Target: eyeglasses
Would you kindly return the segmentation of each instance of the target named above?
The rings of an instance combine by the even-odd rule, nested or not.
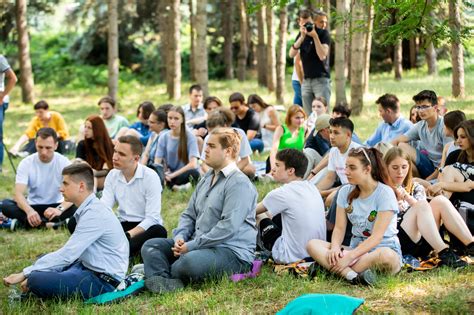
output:
[[[371,165],[371,161],[369,157],[367,151],[366,153],[365,147],[358,147],[360,148],[355,148],[351,149],[351,152],[356,154],[360,154],[362,152],[364,155],[369,164],[370,165]]]
[[[423,111],[427,110],[432,107],[434,106],[431,105],[429,106],[416,106],[415,108],[419,111]]]

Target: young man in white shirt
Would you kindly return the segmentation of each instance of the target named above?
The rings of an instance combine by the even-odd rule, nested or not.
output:
[[[101,200],[104,204],[111,208],[118,203],[118,216],[127,237],[130,243],[130,256],[139,255],[143,243],[149,239],[154,238],[167,238],[167,232],[163,225],[163,221],[161,215],[161,196],[162,188],[160,180],[156,172],[149,168],[139,163],[143,147],[139,139],[133,136],[124,136],[118,138],[114,149],[113,161],[114,169],[111,170],[105,179],[104,188]]]
[[[54,221],[63,221],[72,216],[77,208],[71,203],[63,201],[63,197],[59,191],[61,185],[62,177],[61,173],[64,167],[70,165],[70,161],[65,157],[55,151],[58,145],[58,139],[56,131],[51,128],[41,128],[36,135],[35,144],[37,152],[29,156],[20,162],[17,172],[15,184],[15,200],[7,199],[3,200],[2,211],[5,216],[18,221],[12,221],[19,225],[28,228],[34,228],[42,226],[55,226]],[[25,191],[28,191],[28,197],[25,199]]]
[[[203,91],[200,85],[194,84],[189,89],[189,103],[183,106],[183,110],[185,114],[186,123],[188,127],[192,128],[195,125],[197,125],[203,122],[207,119],[207,113],[204,108],[202,103],[203,99]]]
[[[2,279],[7,286],[20,283],[21,289],[25,292],[30,292],[41,298],[67,298],[77,295],[84,300],[115,289],[124,277],[128,267],[128,248],[125,236],[119,222],[111,210],[99,201],[93,193],[94,183],[93,171],[89,165],[84,163],[77,163],[67,167],[62,171],[63,177],[61,191],[67,201],[75,204],[79,208],[74,215],[78,223],[74,233],[63,247],[56,251],[45,255],[40,258],[32,265],[23,269],[20,273],[10,275]]]
[[[259,232],[265,249],[270,250],[274,261],[278,263],[289,264],[310,256],[305,248],[308,241],[314,238],[326,240],[326,231],[325,210],[322,198],[315,186],[309,182],[303,179],[307,167],[308,161],[303,152],[293,149],[285,149],[277,152],[275,166],[272,170],[274,180],[284,185],[272,191],[257,205],[256,210]]]

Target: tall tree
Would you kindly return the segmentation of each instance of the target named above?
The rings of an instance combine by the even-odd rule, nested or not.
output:
[[[159,1],[156,9],[156,13],[158,17],[156,21],[158,25],[157,27],[159,31],[159,42],[158,47],[159,53],[161,60],[159,68],[160,70],[160,76],[164,82],[167,82],[167,73],[166,75],[167,67],[168,41],[170,36],[169,35],[169,10],[166,9],[167,5],[165,1]]]
[[[235,8],[235,2],[232,0],[222,0],[221,3],[221,12],[227,12],[227,14],[222,14],[222,27],[224,39],[224,54],[225,74],[225,78],[230,80],[234,78],[233,55],[233,46],[234,24],[233,19]]]
[[[118,14],[117,10],[118,0],[108,0],[108,93],[113,99],[117,99],[118,89],[119,67],[119,60],[118,37]]]
[[[275,91],[276,85],[276,63],[275,40],[275,35],[274,16],[273,11],[271,6],[266,6],[266,13],[267,35],[267,87],[270,92]]]
[[[354,1],[352,9],[352,30],[351,28],[352,36],[352,40],[351,45],[352,49],[351,58],[351,102],[352,112],[356,115],[361,114],[363,106],[364,84],[365,50],[366,36],[365,32],[366,14],[366,7],[362,1]]]
[[[395,80],[401,80],[402,78],[403,67],[402,66],[402,59],[403,55],[402,46],[402,39],[398,39],[394,46],[394,53],[393,62],[394,70]]]
[[[181,97],[181,61],[180,30],[180,0],[174,0],[170,1],[170,9],[168,23],[168,34],[169,38],[167,40],[167,68],[166,72],[167,76],[167,92],[170,98],[176,100]]]
[[[346,93],[345,89],[346,81],[346,68],[347,66],[345,50],[346,50],[346,31],[347,17],[346,19],[348,0],[337,0],[336,4],[336,8],[337,14],[340,18],[336,25],[335,46],[335,72],[336,94],[336,104],[340,102],[346,102]]]
[[[265,42],[265,10],[263,6],[256,12],[257,24],[257,38],[258,42],[257,47],[257,81],[260,86],[267,86],[267,64],[266,59],[267,50]]]
[[[200,60],[196,58],[196,43],[197,39],[196,30],[196,19],[198,18],[196,10],[196,0],[189,0],[190,18],[190,73],[190,77],[191,81],[196,81],[196,60]]]
[[[437,74],[437,54],[433,43],[430,39],[426,46],[425,51],[425,57],[427,64],[428,69],[428,73],[429,75],[433,75]]]
[[[195,59],[196,60],[195,67],[196,80],[201,86],[203,90],[203,94],[208,97],[208,68],[207,37],[207,0],[198,0],[197,4],[195,22],[197,37],[196,35]]]
[[[249,36],[248,31],[248,19],[246,9],[246,5],[245,0],[239,0],[238,5],[239,3],[239,15],[240,37],[240,47],[238,55],[238,60],[237,77],[239,81],[244,81],[246,76],[246,71],[248,52],[248,44],[249,46],[248,40]]]
[[[279,38],[277,46],[277,58],[276,85],[276,96],[278,104],[284,104],[285,84],[286,53],[288,26],[288,13],[286,7],[281,7],[279,15]]]
[[[461,0],[449,0],[449,25],[451,29],[451,51],[452,73],[452,96],[457,97],[465,97],[464,71],[463,54],[463,46],[460,39],[459,34],[461,30],[461,23],[460,6],[462,5]]]
[[[370,66],[370,59],[372,43],[373,22],[374,16],[374,8],[371,1],[366,3],[367,17],[367,24],[365,32],[364,58],[365,59],[364,72],[364,93],[368,93],[369,82]]]
[[[26,0],[16,0],[16,20],[18,36],[18,45],[20,69],[20,82],[22,94],[22,101],[26,103],[32,103],[34,98],[34,84],[32,68],[30,54],[28,29],[27,24],[27,5]]]

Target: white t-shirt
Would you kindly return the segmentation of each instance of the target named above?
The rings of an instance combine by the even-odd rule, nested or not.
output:
[[[63,199],[62,195],[59,190],[62,183],[62,170],[71,163],[67,158],[56,152],[55,152],[52,160],[48,163],[43,163],[39,158],[38,153],[32,154],[21,161],[17,169],[16,182],[18,184],[27,184],[28,192],[27,202],[31,205],[60,203]]]
[[[281,213],[282,223],[282,234],[276,241],[272,249],[272,256],[276,263],[292,263],[309,256],[306,250],[306,245],[310,239],[326,239],[326,229],[325,210],[322,198],[316,187],[309,182],[301,180],[302,181],[293,181],[278,188],[270,192],[263,200],[263,206],[274,216]]]
[[[345,165],[348,154],[350,149],[362,146],[353,141],[351,141],[350,145],[345,153],[341,153],[337,147],[332,147],[329,152],[328,169],[330,171],[335,171],[339,178],[342,184],[347,184],[348,182],[347,177],[345,173]]]

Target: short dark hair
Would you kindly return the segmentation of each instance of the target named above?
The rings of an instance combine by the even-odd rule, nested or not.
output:
[[[121,143],[125,143],[130,145],[132,153],[136,155],[141,155],[143,150],[143,146],[141,142],[137,137],[130,135],[125,135],[127,136],[122,136],[118,138],[118,142]]]
[[[50,137],[52,137],[55,143],[59,142],[58,141],[58,137],[56,131],[52,128],[48,127],[45,127],[41,128],[37,131],[35,139],[41,138],[42,139],[46,139]]]
[[[335,112],[341,114],[341,116],[346,117],[344,118],[349,118],[351,114],[351,110],[347,105],[347,103],[339,102],[338,105],[337,103],[333,109],[333,113]]]
[[[283,162],[285,165],[285,169],[294,168],[296,177],[303,178],[306,172],[308,164],[308,160],[303,152],[295,149],[289,149],[284,149],[277,152],[276,156],[276,160]]]
[[[109,103],[114,109],[116,106],[116,102],[113,98],[109,96],[104,96],[106,97],[102,97],[98,102],[99,107],[101,105],[99,104],[105,103]]]
[[[206,127],[208,128],[225,127],[230,127],[233,123],[235,120],[235,115],[229,108],[225,108],[221,107],[210,113],[206,122]]]
[[[394,112],[398,112],[400,108],[399,103],[399,99],[393,94],[386,93],[378,98],[375,103],[379,105],[385,110],[390,109]]]
[[[455,110],[449,112],[444,115],[444,125],[448,128],[454,131],[454,130],[459,124],[467,119],[465,113],[459,110]]]
[[[417,103],[426,100],[430,102],[432,106],[434,106],[438,104],[438,101],[437,96],[435,92],[431,90],[424,90],[413,96],[413,100]]]
[[[84,162],[80,162],[78,163],[74,163],[66,167],[62,171],[62,176],[69,175],[73,181],[77,183],[80,181],[84,181],[88,190],[89,191],[93,191],[94,187],[94,176],[93,171],[90,165]]]
[[[165,104],[161,105],[156,109],[165,111],[165,113],[169,113],[168,112],[173,106],[174,108],[174,105],[170,103]]]
[[[353,122],[349,119],[345,117],[337,117],[339,118],[334,118],[330,119],[329,124],[330,122],[330,126],[336,127],[340,127],[349,130],[351,133],[352,134],[354,130],[354,126]]]
[[[148,119],[150,115],[155,109],[155,108],[154,104],[150,101],[144,101],[138,106],[137,111],[137,118],[139,113],[140,107],[142,110],[142,116],[144,119]]]
[[[191,94],[193,90],[196,90],[198,92],[202,92],[202,87],[198,84],[193,84],[189,89],[189,94]]]
[[[299,11],[298,16],[298,17],[303,19],[312,18],[314,17],[314,14],[312,10],[307,9],[303,9]]]
[[[233,92],[229,97],[229,103],[235,102],[237,101],[243,104],[245,104],[245,98],[243,94],[239,92]]]
[[[154,111],[153,110],[152,115],[153,115],[157,118],[157,122],[161,122],[165,124],[166,128],[168,128],[167,121],[167,115],[166,111],[162,110],[163,109],[159,109]]]
[[[218,97],[214,96],[208,96],[204,101],[203,105],[204,109],[207,109],[210,103],[214,102],[218,104],[219,108],[220,107],[222,106],[222,102]]]
[[[40,110],[38,109],[48,110],[49,108],[49,107],[48,103],[44,100],[42,100],[38,101],[35,105],[34,103],[34,110]]]

